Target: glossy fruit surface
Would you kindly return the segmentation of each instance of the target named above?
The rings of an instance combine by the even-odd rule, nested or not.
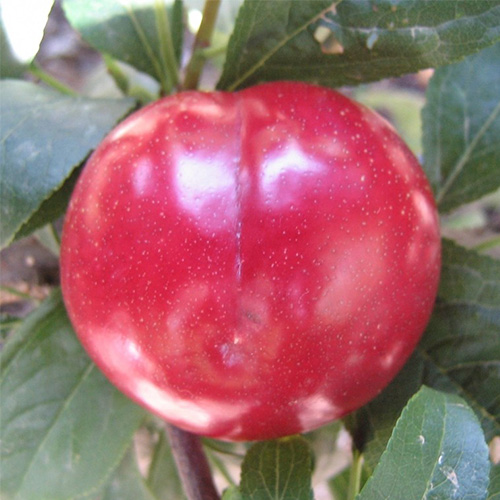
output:
[[[275,82],[232,93],[187,92],[164,98],[130,116],[108,135],[88,162],[74,192],[65,223],[62,246],[62,285],[65,302],[78,336],[94,361],[114,384],[132,398],[170,422],[193,432],[224,439],[244,440],[265,439],[310,430],[354,410],[374,397],[396,374],[415,347],[429,319],[437,289],[440,266],[440,241],[438,218],[430,188],[417,161],[390,126],[376,114],[334,91],[300,83]]]

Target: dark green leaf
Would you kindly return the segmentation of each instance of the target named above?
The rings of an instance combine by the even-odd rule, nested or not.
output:
[[[488,440],[500,433],[500,261],[460,247],[445,240],[443,248],[443,264],[441,281],[436,308],[420,346],[419,351],[425,364],[423,381],[426,385],[462,396],[476,412]]]
[[[490,478],[490,485],[488,489],[488,500],[500,500],[500,464],[497,464],[491,467]]]
[[[70,97],[27,82],[11,80],[0,81],[0,93],[2,97],[2,119],[0,123],[0,180],[1,204],[0,217],[2,221],[0,232],[0,248],[12,241],[20,229],[52,194],[59,190],[72,171],[99,143],[116,122],[134,106],[134,101],[126,99],[116,100],[102,100]],[[37,226],[51,220],[38,218]]]
[[[492,466],[490,474],[490,479],[488,500],[500,500],[500,464],[495,464],[497,465]]]
[[[423,130],[425,167],[434,189],[440,212],[447,212],[465,203],[475,200],[500,187],[500,170],[497,165],[500,154],[500,74],[500,43],[467,58],[461,63],[438,69],[431,80],[427,93],[427,102],[423,114]]]
[[[224,492],[222,496],[222,500],[243,500],[243,498],[237,486],[232,486],[227,488]]]
[[[164,90],[168,92],[177,82],[177,68],[182,49],[183,17],[182,3],[178,0],[174,3],[163,0],[152,0],[148,3],[141,0],[130,0],[126,2],[118,0],[63,0],[63,6],[67,17],[73,27],[79,31],[84,39],[100,51],[129,64],[139,70],[150,75],[158,80]]]
[[[360,500],[374,500],[401,499],[410,500],[433,499],[437,500],[464,499],[484,500],[487,494],[489,467],[488,450],[479,424],[473,412],[462,399],[454,395],[448,395],[423,387],[410,401],[398,421],[386,450],[382,456],[373,476],[369,479],[358,498]]]
[[[27,69],[30,62],[32,62],[38,51],[44,32],[48,17],[55,0],[3,0],[0,5],[0,78],[9,78],[20,77]]]
[[[74,187],[80,173],[80,169],[75,169],[59,188],[54,191],[48,198],[44,200],[38,208],[24,224],[20,228],[15,237],[16,240],[29,235],[51,222],[56,220],[64,214],[70,199]]]
[[[1,437],[0,498],[47,499],[71,498],[89,493],[103,483],[113,472],[129,445],[134,432],[146,413],[108,383],[87,356],[74,334],[65,312],[59,291],[28,317],[12,335],[1,353],[0,390],[2,414]]]
[[[312,457],[310,448],[306,440],[300,437],[290,437],[277,440],[256,443],[248,451],[243,462],[242,467],[240,490],[243,500],[303,500],[312,499],[311,479],[312,465]]]
[[[90,495],[87,500],[153,500],[165,498],[171,500],[175,500],[175,497],[164,496],[166,497],[155,496],[147,487],[140,473],[133,447],[130,447],[120,464],[108,480],[106,485],[98,495]]]
[[[414,72],[420,69],[449,64],[492,44],[500,39],[500,6],[497,0],[450,0],[438,2],[434,0],[335,0],[293,1],[247,0],[240,10],[230,42],[223,74],[218,85],[220,89],[242,88],[264,80],[296,80],[309,81],[333,87],[356,84]]]

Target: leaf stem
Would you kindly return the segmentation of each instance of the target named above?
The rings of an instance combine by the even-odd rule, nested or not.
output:
[[[124,95],[128,95],[130,86],[130,83],[128,78],[117,62],[116,63],[115,59],[108,54],[104,53],[102,56],[107,70],[109,74],[112,78],[119,89]]]
[[[222,446],[218,445],[214,440],[208,439],[204,439],[203,442],[204,447],[212,450],[220,454],[226,455],[241,460],[244,458],[244,454],[229,450]]]
[[[162,89],[165,94],[169,94],[173,87],[177,86],[179,80],[177,60],[173,48],[173,41],[170,24],[166,10],[164,0],[155,0],[154,6],[157,29],[160,42],[161,63],[164,68],[165,77],[162,81],[166,83],[162,87]]]
[[[191,57],[186,69],[183,87],[185,89],[195,89],[198,87],[201,74],[206,58],[203,53],[203,50],[210,46],[211,41],[221,1],[222,0],[206,0],[204,7],[202,20],[193,44]]]
[[[223,461],[216,455],[216,453],[211,450],[207,450],[207,454],[209,459],[218,470],[221,474],[226,480],[230,486],[236,486],[236,484]]]
[[[53,240],[54,243],[59,249],[61,245],[61,238],[54,223],[50,223],[49,228],[49,233]]]
[[[362,453],[354,447],[353,452],[353,458],[349,478],[349,482],[347,496],[347,500],[354,500],[358,494],[360,490],[361,483],[362,463],[363,465]]]
[[[199,55],[205,59],[210,59],[224,54],[227,50],[228,45],[229,44],[225,43],[217,46],[211,46],[204,49],[198,49],[198,51]]]
[[[107,54],[103,54],[103,58],[108,72],[123,95],[134,98],[142,104],[146,104],[155,100],[159,97],[142,86],[133,85],[126,73],[122,69],[117,61]]]
[[[78,96],[78,93],[55,78],[46,72],[37,64],[34,61],[29,67],[29,71],[38,79],[54,89],[64,94],[75,97]]]
[[[182,430],[170,424],[166,424],[166,431],[171,447],[172,454],[176,463],[179,475],[186,495],[189,500],[220,500],[220,497],[214,485],[210,468],[202,447],[199,437],[195,435]]]
[[[473,247],[475,251],[481,252],[500,246],[500,236],[497,236],[482,242]]]
[[[0,290],[24,300],[28,301],[39,302],[38,300],[27,293],[26,292],[22,292],[10,286],[6,285],[0,285]]]

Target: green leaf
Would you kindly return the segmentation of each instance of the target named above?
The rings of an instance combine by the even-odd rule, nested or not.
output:
[[[296,80],[309,81],[332,87],[356,84],[414,72],[421,69],[449,64],[492,44],[500,39],[500,6],[496,0],[450,0],[438,2],[426,0],[337,0],[293,1],[270,2],[266,0],[247,0],[240,10],[230,42],[223,73],[217,88],[231,90],[248,86],[264,80]]]
[[[496,190],[500,187],[500,170],[497,165],[500,154],[500,82],[499,74],[500,44],[499,43],[473,56],[467,58],[461,63],[438,69],[432,78],[427,93],[427,103],[423,112],[423,132],[425,167],[434,189],[440,212],[447,212]]]
[[[178,0],[174,2],[165,0],[128,0],[124,2],[120,0],[63,0],[63,7],[69,21],[75,29],[79,31],[83,38],[98,50],[126,63],[158,80],[167,94],[177,83],[178,77],[177,73],[182,49],[183,21],[182,1]]]
[[[169,500],[175,500],[175,497],[157,497],[149,490],[143,478],[140,473],[133,447],[130,447],[126,453],[120,464],[108,480],[106,485],[98,495],[93,494],[86,498],[90,499],[107,500],[154,500],[162,498],[169,498]]]
[[[419,347],[419,352],[425,365],[423,382],[437,389],[455,393],[463,397],[476,412],[488,440],[500,433],[500,261],[463,248],[445,240],[443,247],[443,257],[442,274],[436,307],[426,332]]]
[[[1,196],[0,217],[2,221],[0,232],[0,248],[11,242],[24,224],[38,211],[42,204],[61,188],[71,173],[98,144],[115,123],[134,106],[134,101],[128,99],[106,100],[71,97],[24,81],[5,80],[0,83],[0,93],[2,97],[2,119],[0,123],[0,188]],[[51,221],[50,216],[62,212],[53,208],[33,225],[37,227]]]
[[[486,499],[489,469],[488,450],[479,424],[474,414],[462,399],[454,395],[448,395],[423,387],[410,401],[404,410],[395,428],[386,450],[382,456],[373,476],[369,479],[357,500],[418,499],[468,499],[481,500]]]
[[[492,466],[490,474],[490,479],[488,500],[500,500],[500,464],[495,464],[497,465]]]
[[[15,240],[19,239],[29,235],[53,221],[64,215],[75,185],[81,171],[81,168],[76,168],[64,182],[47,198],[41,204],[23,224],[15,234]]]
[[[312,465],[312,457],[310,448],[306,440],[297,436],[270,441],[256,443],[248,450],[242,465],[240,492],[243,500],[301,500],[312,499],[311,479]]]
[[[144,417],[145,412],[112,387],[89,359],[75,336],[65,312],[60,293],[56,292],[14,332],[2,350],[0,378],[0,403],[2,410],[0,469],[0,497],[16,499],[49,499],[72,498],[89,493],[100,486],[110,477],[129,445],[134,432]]]
[[[0,10],[0,78],[20,77],[26,70],[38,52],[50,11],[55,0],[1,0]]]
[[[8,336],[13,328],[18,325],[21,321],[19,317],[3,313],[0,313],[0,349],[5,340]]]
[[[238,487],[236,486],[230,486],[224,491],[222,496],[222,500],[243,500],[243,498]]]
[[[350,468],[346,468],[340,473],[333,477],[328,483],[329,489],[332,494],[334,499],[343,499],[348,498],[350,472]]]

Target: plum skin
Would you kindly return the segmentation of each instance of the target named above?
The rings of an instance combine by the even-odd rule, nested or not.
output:
[[[309,431],[355,410],[376,396],[395,376],[415,348],[428,322],[437,292],[440,268],[440,237],[438,216],[431,190],[418,161],[388,123],[377,114],[333,90],[302,83],[272,82],[234,92],[183,92],[156,101],[128,117],[107,136],[92,155],[78,181],[65,220],[61,251],[61,276],[64,301],[78,336],[91,358],[114,385],[137,402],[168,421],[188,431],[225,440],[260,440]]]

